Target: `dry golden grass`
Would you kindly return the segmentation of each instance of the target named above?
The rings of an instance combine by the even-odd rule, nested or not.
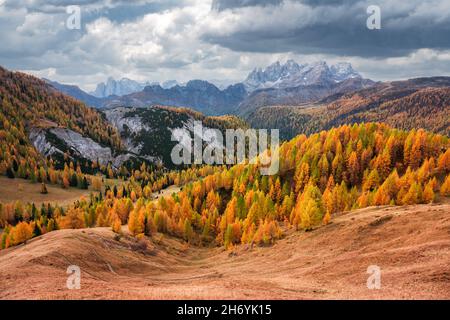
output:
[[[158,234],[147,241],[145,247],[126,234],[119,239],[109,228],[56,231],[31,240],[27,244],[0,251],[0,297],[4,299],[34,298],[39,299],[311,299],[450,299],[450,204],[420,205],[397,207],[366,208],[334,217],[331,224],[306,233],[289,231],[286,237],[271,247],[260,248],[243,245],[236,247],[232,253],[221,248],[202,248],[190,246],[180,240]],[[382,269],[381,290],[369,290],[366,285],[368,265],[377,265]],[[81,290],[70,290],[66,289],[67,267],[74,264],[81,268]]]
[[[22,179],[11,179],[1,176],[0,179],[0,202],[5,203],[13,202],[18,200],[24,203],[33,202],[39,206],[43,203],[48,203],[57,204],[60,206],[66,206],[71,204],[83,196],[88,197],[91,191],[89,190],[83,190],[75,188],[63,189],[61,186],[48,184],[46,186],[49,194],[41,194],[41,183],[31,183],[31,181]]]

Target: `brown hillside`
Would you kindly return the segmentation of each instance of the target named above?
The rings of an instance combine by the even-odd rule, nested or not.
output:
[[[23,245],[0,251],[0,290],[2,299],[21,299],[25,298],[50,299],[56,298],[69,299],[109,298],[116,299],[212,299],[216,298],[235,299],[325,299],[330,298],[359,299],[450,299],[450,204],[422,205],[399,207],[367,208],[340,215],[331,224],[309,232],[288,232],[287,236],[271,247],[263,248],[239,246],[232,252],[219,248],[187,247],[182,241],[159,235],[148,241],[148,246],[145,250],[132,238],[125,236],[117,240],[109,228],[56,231],[34,239]],[[67,290],[66,285],[66,268],[74,263],[82,269],[81,290]],[[381,290],[369,290],[366,286],[368,265],[377,265],[382,269]]]
[[[450,88],[424,88],[407,95],[403,96],[404,92],[397,91],[393,93],[389,91],[383,91],[363,97],[359,94],[346,96],[327,106],[324,116],[328,120],[324,128],[328,128],[346,123],[375,122],[383,122],[400,129],[408,130],[416,128],[423,128],[429,131],[449,135],[450,125]]]
[[[278,128],[283,138],[289,139],[299,134],[309,134],[346,124],[369,122],[382,122],[399,129],[408,130],[422,128],[429,131],[446,135],[450,135],[450,80],[446,78],[424,78],[405,81],[378,83],[371,87],[342,95],[332,96],[317,103],[295,106],[268,106],[257,109],[248,118],[249,125],[259,128]]]

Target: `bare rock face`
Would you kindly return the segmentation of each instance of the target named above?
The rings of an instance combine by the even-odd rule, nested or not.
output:
[[[72,155],[82,159],[87,159],[91,161],[97,161],[102,165],[106,165],[110,162],[114,167],[118,167],[123,163],[131,158],[136,156],[130,153],[114,156],[111,148],[101,145],[90,138],[82,135],[72,130],[65,128],[52,128],[48,129],[36,128],[32,128],[29,137],[33,144],[40,153],[46,156],[58,154],[63,155],[65,152],[70,151]]]
[[[108,121],[120,132],[123,145],[128,152],[139,155],[139,157],[152,162],[162,162],[166,164],[170,161],[170,152],[174,144],[171,140],[171,133],[170,126],[177,127],[189,118],[190,119],[189,115],[179,113],[156,107],[139,108],[133,107],[116,107],[116,108],[104,110],[104,113]]]
[[[121,133],[128,130],[132,133],[136,134],[143,130],[150,131],[151,129],[148,125],[143,123],[142,118],[137,115],[131,116],[127,116],[131,111],[135,111],[135,108],[118,107],[118,108],[107,110],[104,112],[109,122],[116,127],[119,131]]]
[[[223,146],[215,136],[211,136],[212,132],[205,129],[212,128],[223,129],[233,124],[224,119],[209,118],[197,112],[187,109],[180,109],[157,106],[145,107],[147,108],[127,107],[119,107],[102,111],[106,118],[111,125],[115,126],[121,135],[123,149],[119,152],[97,142],[90,137],[82,135],[70,129],[57,127],[45,128],[36,127],[31,129],[29,138],[38,151],[45,156],[51,156],[55,159],[63,161],[63,155],[68,154],[74,161],[81,160],[97,161],[102,165],[111,165],[116,168],[129,161],[144,161],[156,164],[162,164],[168,168],[176,166],[171,159],[171,153],[178,140],[172,138],[173,130],[180,128],[186,130],[191,136],[195,136],[194,125],[196,121],[203,122],[203,131],[200,140],[223,149]],[[210,123],[207,126],[204,122]]]
[[[60,153],[63,156],[64,152],[51,144],[46,138],[45,131],[44,129],[38,128],[32,128],[29,137],[31,141],[37,150],[42,154],[46,156],[52,155],[56,153]]]
[[[98,84],[95,91],[91,93],[94,96],[100,98],[105,98],[112,95],[116,96],[120,96],[140,91],[147,85],[150,83],[140,83],[136,81],[127,78],[123,78],[119,80],[115,80],[111,77],[107,79],[106,83],[102,83]]]
[[[178,143],[186,144],[190,142],[189,136],[185,143],[180,141],[176,138],[178,135],[173,133],[181,129],[189,134],[190,138],[194,138],[197,134],[194,130],[195,121],[202,122],[203,131],[200,140],[218,148],[223,148],[218,139],[211,136],[211,130],[207,130],[208,128],[213,129],[227,128],[230,124],[224,121],[206,117],[200,113],[187,109],[181,109],[158,106],[149,106],[147,107],[118,107],[111,109],[104,110],[103,112],[110,123],[117,128],[121,135],[122,143],[128,152],[137,154],[142,158],[146,159],[153,162],[162,162],[164,166],[169,167],[174,166],[171,156],[171,152]]]
[[[49,131],[54,134],[59,138],[63,140],[76,152],[86,158],[91,160],[98,159],[100,164],[107,164],[108,162],[113,160],[111,148],[107,147],[103,147],[99,144],[88,137],[84,137],[80,134],[68,129],[58,128],[54,128]]]

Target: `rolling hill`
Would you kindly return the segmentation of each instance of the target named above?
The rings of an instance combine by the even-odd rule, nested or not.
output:
[[[180,240],[158,234],[142,243],[130,236],[126,230],[124,236],[118,237],[108,228],[101,228],[55,231],[30,240],[27,244],[0,251],[0,281],[1,299],[450,299],[450,293],[448,289],[450,248],[448,235],[450,231],[449,204],[435,205],[420,205],[401,207],[372,207],[342,214],[334,219],[333,223],[310,232],[290,233],[270,248],[241,246],[230,252],[219,248],[188,246]],[[67,275],[66,271],[70,264],[81,268],[81,290],[70,290],[66,288]],[[381,290],[369,290],[366,285],[369,275],[366,271],[371,264],[381,267]]]
[[[297,106],[276,106],[259,108],[246,117],[251,126],[263,128],[279,128],[283,138],[288,139],[300,133],[309,134],[344,124],[351,123],[359,123],[373,121],[388,123],[394,127],[407,130],[421,128],[434,132],[449,135],[450,131],[450,77],[431,77],[383,83],[378,83],[368,88],[346,94],[328,97],[316,103]]]

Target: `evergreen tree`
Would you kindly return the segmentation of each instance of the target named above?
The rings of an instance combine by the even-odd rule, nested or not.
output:
[[[11,167],[8,167],[6,173],[8,178],[13,179],[15,178],[15,176],[14,172]]]
[[[33,234],[34,237],[40,236],[42,234],[41,229],[40,229],[38,224],[36,223],[34,223],[34,227]]]

